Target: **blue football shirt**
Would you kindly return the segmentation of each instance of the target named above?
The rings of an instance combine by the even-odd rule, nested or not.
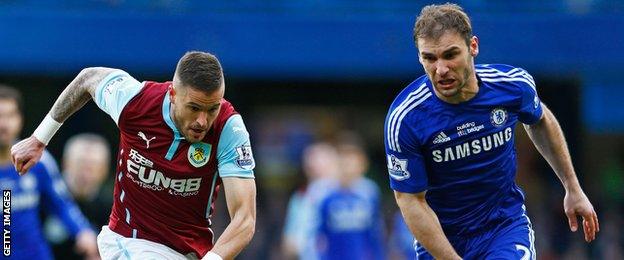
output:
[[[407,86],[397,97],[390,107],[385,123],[385,145],[391,188],[399,192],[416,193],[427,191],[426,200],[437,215],[444,231],[449,236],[474,234],[511,218],[522,216],[524,198],[521,190],[514,182],[516,170],[516,154],[514,144],[514,128],[518,121],[527,124],[534,124],[542,117],[542,109],[533,78],[523,69],[501,64],[475,65],[479,88],[478,93],[470,100],[457,104],[452,104],[442,101],[435,95],[431,81],[425,74]]]
[[[370,259],[381,260],[385,259],[385,249],[383,243],[383,223],[380,206],[380,193],[375,183],[367,178],[360,178],[347,187],[338,186],[332,187],[324,186],[327,190],[319,202],[316,214],[317,225],[315,242],[318,253],[318,259],[325,260],[333,260],[358,259],[363,260]]]

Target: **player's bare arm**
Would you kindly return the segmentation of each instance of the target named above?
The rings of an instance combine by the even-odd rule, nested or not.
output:
[[[97,84],[102,80],[111,72],[116,69],[98,67],[83,69],[69,85],[64,90],[58,98],[49,113],[50,119],[60,126],[67,118],[86,104],[94,95]],[[40,158],[48,141],[38,140],[34,135],[21,141],[13,146],[11,150],[11,158],[16,170],[22,175],[26,173]]]
[[[436,214],[429,206],[425,198],[426,191],[414,194],[395,191],[395,196],[397,203],[410,230],[415,236],[419,243],[421,243],[434,258],[439,259],[461,259],[449,242],[442,229]]]
[[[57,121],[62,123],[70,116],[84,106],[90,99],[94,97],[96,87],[103,79],[116,69],[100,67],[84,68],[71,83],[64,90],[54,104],[49,114]]]
[[[256,188],[254,179],[247,179],[232,177],[222,179],[225,192],[225,196],[227,205],[231,220],[222,235],[219,237],[211,251],[219,255],[224,259],[233,259],[251,240],[255,231],[256,213]]]
[[[543,104],[543,116],[536,124],[530,125],[524,125],[526,131],[538,150],[550,165],[564,186],[566,193],[564,200],[564,210],[568,218],[570,229],[574,232],[578,229],[577,216],[583,217],[583,228],[586,242],[590,242],[594,240],[597,232],[599,231],[599,224],[597,215],[591,203],[581,188],[573,167],[567,145],[561,128],[557,120],[551,111]]]

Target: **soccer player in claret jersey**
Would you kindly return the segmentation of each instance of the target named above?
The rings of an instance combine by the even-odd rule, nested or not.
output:
[[[535,259],[534,232],[525,211],[523,193],[515,183],[516,162],[514,146],[514,127],[518,121],[522,123],[534,144],[553,169],[565,188],[564,207],[572,232],[578,229],[577,217],[581,216],[586,242],[593,241],[599,229],[598,219],[592,205],[582,190],[576,176],[562,131],[553,113],[539,100],[533,78],[523,69],[501,64],[473,64],[479,51],[478,38],[473,36],[469,18],[458,4],[424,6],[415,24],[414,36],[419,52],[419,59],[426,73],[407,86],[397,97],[389,109],[385,124],[385,145],[391,187],[395,192],[395,198],[410,229],[418,242],[416,250],[419,259]]]
[[[250,242],[255,228],[255,200],[256,190],[253,171],[255,165],[250,146],[249,135],[240,116],[224,97],[225,85],[221,67],[215,56],[202,52],[188,52],[179,60],[172,82],[159,83],[149,81],[139,82],[124,71],[108,68],[89,68],[82,70],[63,92],[32,136],[12,147],[12,159],[17,170],[23,174],[38,160],[44,148],[63,122],[92,98],[101,109],[110,115],[120,130],[120,137],[113,206],[108,227],[104,226],[98,237],[98,246],[103,259],[131,258],[142,259],[179,259],[204,257],[203,259],[232,259]],[[210,218],[214,211],[215,199],[222,184],[224,189],[226,201],[231,221],[215,244]]]

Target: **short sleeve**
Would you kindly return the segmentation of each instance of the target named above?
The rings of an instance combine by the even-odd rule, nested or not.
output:
[[[116,70],[112,72],[101,81],[96,88],[95,93],[95,101],[99,108],[105,112],[118,124],[118,120],[122,111],[125,106],[133,97],[139,93],[143,86],[143,84],[132,77],[124,71],[120,70]]]
[[[400,127],[401,121],[394,125],[392,120],[387,120],[385,134],[385,147],[387,164],[391,188],[396,191],[408,193],[418,193],[427,190],[428,186],[428,181],[424,157],[421,153],[415,137],[409,133],[406,126]]]
[[[227,121],[222,131],[217,149],[218,165],[218,171],[221,178],[228,177],[254,178],[254,174],[253,170],[255,166],[255,162],[252,151],[249,136],[249,134],[246,129],[241,116],[237,114],[230,117]]]
[[[541,102],[537,93],[536,86],[534,82],[533,77],[526,72],[527,71],[522,70],[523,73],[522,76],[526,81],[519,81],[520,90],[521,102],[518,113],[518,118],[520,122],[527,124],[534,124],[541,118],[542,114],[542,109]]]

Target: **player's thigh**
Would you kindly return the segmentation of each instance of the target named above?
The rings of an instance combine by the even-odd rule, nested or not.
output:
[[[134,259],[157,260],[165,259],[172,260],[178,260],[197,259],[196,257],[188,258],[179,253],[174,251],[166,246],[158,244],[157,247],[151,244],[147,244],[141,243],[142,244],[134,243],[129,244],[128,250],[132,253]]]
[[[116,260],[135,259],[150,260],[154,259],[158,260],[163,259],[179,260],[196,259],[192,257],[188,258],[168,247],[164,245],[146,240],[143,239],[129,238],[124,237],[112,231],[105,225],[98,236],[98,248],[102,259],[112,259]]]
[[[123,237],[111,231],[108,226],[104,226],[100,232],[97,237],[97,242],[98,250],[102,259],[130,259],[129,253],[122,242]]]
[[[529,224],[520,223],[494,238],[488,248],[484,259],[507,259],[530,260],[536,259],[536,254],[534,242],[534,232]]]

